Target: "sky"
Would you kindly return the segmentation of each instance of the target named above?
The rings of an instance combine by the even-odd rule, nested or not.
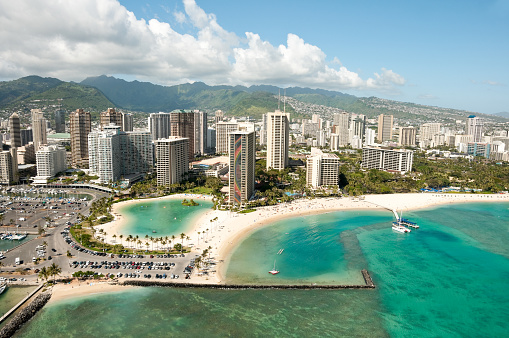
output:
[[[237,85],[269,84],[283,87],[297,86],[333,90],[362,97],[375,96],[388,99],[490,114],[509,110],[509,0],[430,0],[426,1],[390,0],[325,1],[293,0],[267,1],[207,0],[0,0],[0,81],[13,80],[30,74],[79,82],[89,76],[108,75],[132,81],[136,80],[168,85],[199,81],[212,85],[220,84]]]

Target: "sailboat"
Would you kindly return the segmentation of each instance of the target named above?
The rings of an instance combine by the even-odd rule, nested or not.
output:
[[[276,269],[276,259],[274,262],[274,266],[273,270],[269,271],[270,274],[274,275],[279,273],[281,271],[277,270]]]

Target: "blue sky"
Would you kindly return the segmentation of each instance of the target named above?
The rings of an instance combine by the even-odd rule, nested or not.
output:
[[[31,74],[57,77],[64,80],[81,81],[84,77],[105,74],[168,85],[192,81],[201,81],[211,84],[270,84],[282,86],[304,86],[334,90],[361,96],[371,96],[485,113],[509,111],[509,0],[461,1],[260,1],[252,2],[225,0],[218,1],[204,0],[80,0],[62,4],[55,0],[34,1],[30,4],[0,3],[0,25],[11,28],[0,33],[0,44],[7,47],[0,51],[0,78],[5,80]],[[28,39],[33,43],[19,43]],[[37,43],[42,51],[36,52]]]

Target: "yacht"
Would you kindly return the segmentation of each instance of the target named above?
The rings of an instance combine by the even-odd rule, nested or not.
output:
[[[276,261],[274,261],[274,266],[273,270],[269,271],[270,274],[274,275],[279,273],[281,271],[277,270],[276,269]]]
[[[392,229],[397,232],[403,233],[407,233],[411,232],[411,230],[402,225],[398,222],[393,222]]]

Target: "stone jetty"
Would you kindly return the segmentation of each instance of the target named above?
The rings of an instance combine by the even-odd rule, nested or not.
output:
[[[47,292],[48,293],[43,293],[38,296],[28,305],[24,308],[13,318],[0,330],[0,338],[12,337],[17,330],[18,330],[27,322],[48,302],[51,297],[51,293]]]

